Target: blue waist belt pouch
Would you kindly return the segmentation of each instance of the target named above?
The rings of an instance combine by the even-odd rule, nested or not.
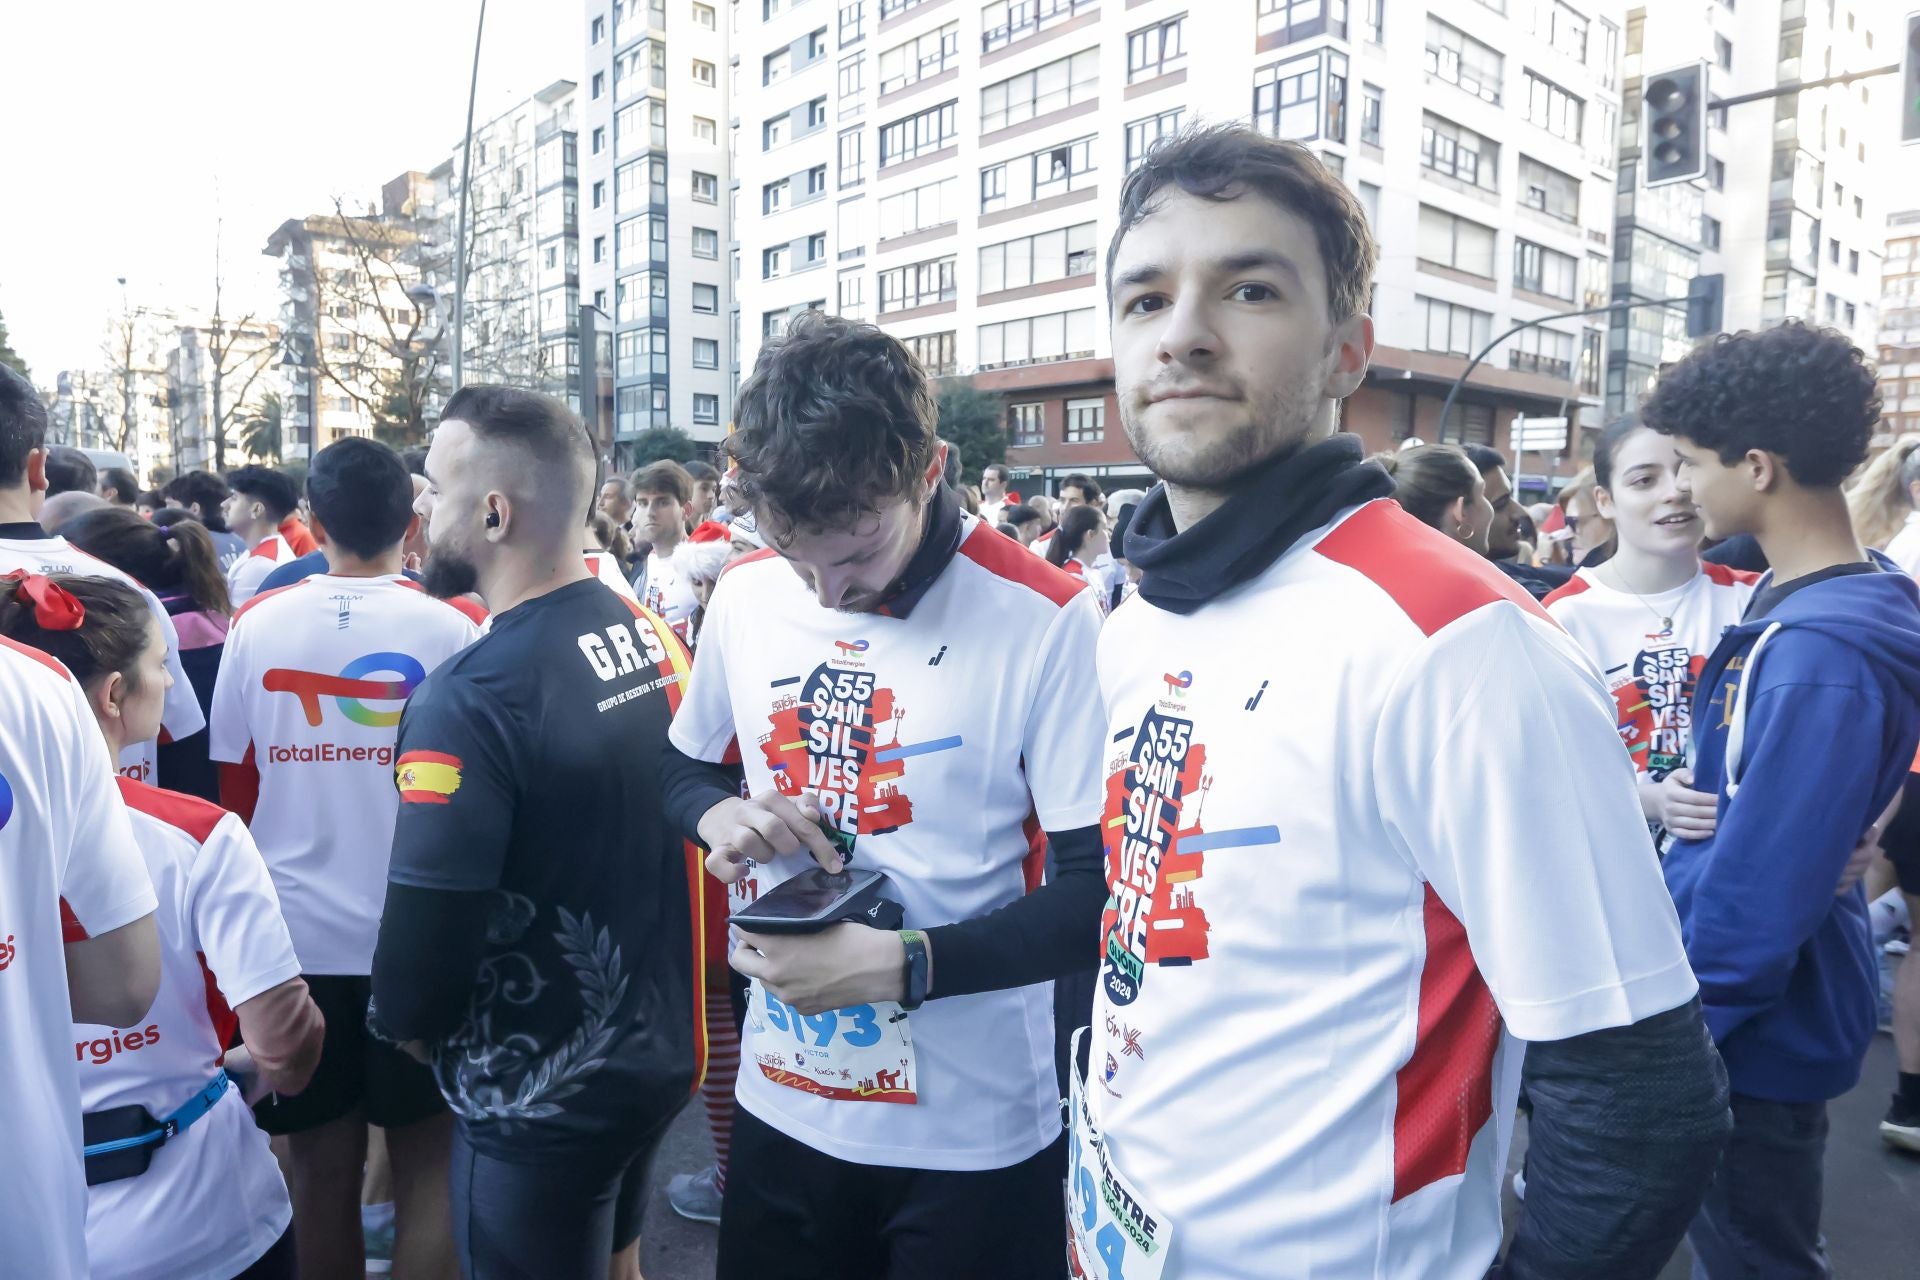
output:
[[[179,1109],[165,1119],[157,1119],[144,1107],[136,1104],[85,1114],[82,1121],[87,1185],[91,1186],[137,1176],[147,1170],[155,1151],[167,1141],[187,1129],[207,1113],[227,1091],[232,1082],[223,1068]]]

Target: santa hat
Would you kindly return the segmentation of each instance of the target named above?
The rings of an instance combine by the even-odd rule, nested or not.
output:
[[[706,581],[715,581],[731,555],[731,535],[727,526],[711,521],[698,524],[676,549],[673,558],[677,567],[691,579]]]

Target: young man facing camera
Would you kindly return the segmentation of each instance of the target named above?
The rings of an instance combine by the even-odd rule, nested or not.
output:
[[[1663,374],[1641,413],[1648,427],[1674,438],[1680,483],[1700,509],[1709,537],[1755,536],[1773,570],[1759,584],[1742,624],[1727,631],[1698,677],[1692,721],[1694,786],[1718,798],[1717,825],[1709,838],[1674,842],[1664,862],[1712,1034],[1725,1061],[1733,1092],[1734,1133],[1691,1235],[1699,1276],[1824,1276],[1829,1272],[1819,1228],[1827,1101],[1852,1089],[1876,1024],[1877,980],[1865,894],[1855,883],[1835,895],[1857,845],[1900,792],[1920,739],[1920,592],[1890,559],[1858,545],[1840,485],[1865,458],[1880,412],[1872,373],[1844,336],[1790,322],[1770,331],[1724,336]]]
[[[722,1209],[719,1274],[724,1280],[960,1277],[1057,1278],[1064,1244],[1058,1197],[1062,1156],[1048,979],[1085,968],[1104,890],[1098,874],[1099,716],[1090,660],[1100,614],[1092,592],[959,509],[935,433],[935,403],[924,372],[899,341],[871,326],[809,314],[766,348],[738,400],[738,429],[728,442],[766,549],[730,567],[706,611],[690,692],[672,727],[677,769],[667,799],[684,833],[712,851],[707,867],[729,883],[748,876],[765,893],[817,861],[836,872],[846,847],[856,867],[884,872],[906,918],[901,933],[845,923],[805,937],[738,931],[732,966],[753,980],[737,1090],[739,1109]],[[1056,872],[1037,892],[1034,827],[1047,831]],[[752,798],[718,765],[741,761]]]
[[[428,487],[414,506],[429,522],[428,588],[447,597],[476,590],[495,614],[488,635],[419,685],[398,728],[399,812],[373,970],[374,1026],[426,1054],[456,1123],[451,1189],[456,1242],[468,1280],[600,1280],[637,1273],[637,1244],[650,1154],[703,1070],[702,994],[694,961],[700,915],[696,863],[669,829],[660,806],[659,768],[688,660],[666,625],[590,577],[579,551],[581,520],[592,494],[595,463],[586,427],[559,400],[514,389],[470,385],[448,400],[427,461]]]
[[[1156,150],[1129,178],[1108,260],[1118,401],[1132,447],[1163,480],[1135,512],[1125,554],[1144,576],[1101,633],[1097,666],[1105,702],[1107,907],[1086,1081],[1076,1079],[1068,1206],[1080,1264],[1089,1274],[1219,1279],[1311,1275],[1480,1280],[1501,1246],[1500,1185],[1525,1039],[1535,1103],[1526,1212],[1507,1263],[1509,1276],[1651,1276],[1665,1263],[1703,1189],[1726,1124],[1725,1094],[1604,690],[1573,643],[1485,559],[1400,511],[1354,437],[1335,434],[1339,402],[1362,384],[1373,342],[1368,300],[1376,250],[1357,201],[1306,149],[1228,126],[1187,135]],[[1557,728],[1545,754],[1507,771],[1471,748],[1543,713]]]

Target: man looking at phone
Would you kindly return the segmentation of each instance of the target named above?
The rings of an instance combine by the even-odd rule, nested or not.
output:
[[[742,392],[729,452],[767,548],[728,569],[709,604],[693,675],[671,732],[664,794],[680,829],[712,851],[707,868],[725,881],[756,880],[767,910],[787,898],[770,890],[813,865],[839,872],[848,848],[858,869],[883,871],[906,916],[903,932],[845,923],[806,935],[737,932],[732,965],[753,980],[737,1090],[738,1112],[721,1212],[719,1277],[1058,1277],[1065,1244],[1058,1194],[1064,1170],[1048,979],[1090,966],[1105,888],[1099,862],[1101,712],[1091,662],[1100,612],[1086,587],[960,510],[944,472],[925,372],[898,341],[870,326],[811,314],[766,348]],[[1032,833],[1046,830],[1055,872],[1040,890]],[[740,760],[752,799],[718,766]],[[1002,640],[1009,628],[1035,640],[1011,652]]]

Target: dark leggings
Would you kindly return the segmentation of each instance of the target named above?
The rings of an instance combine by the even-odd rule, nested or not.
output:
[[[291,1225],[264,1254],[236,1276],[233,1280],[296,1280],[297,1264],[293,1230]]]
[[[668,1125],[664,1122],[630,1150],[621,1153],[587,1152],[563,1164],[516,1164],[476,1151],[467,1140],[464,1125],[456,1125],[451,1157],[450,1185],[454,1234],[463,1274],[471,1280],[604,1280],[610,1258],[638,1238],[644,1211],[649,1166]]]

